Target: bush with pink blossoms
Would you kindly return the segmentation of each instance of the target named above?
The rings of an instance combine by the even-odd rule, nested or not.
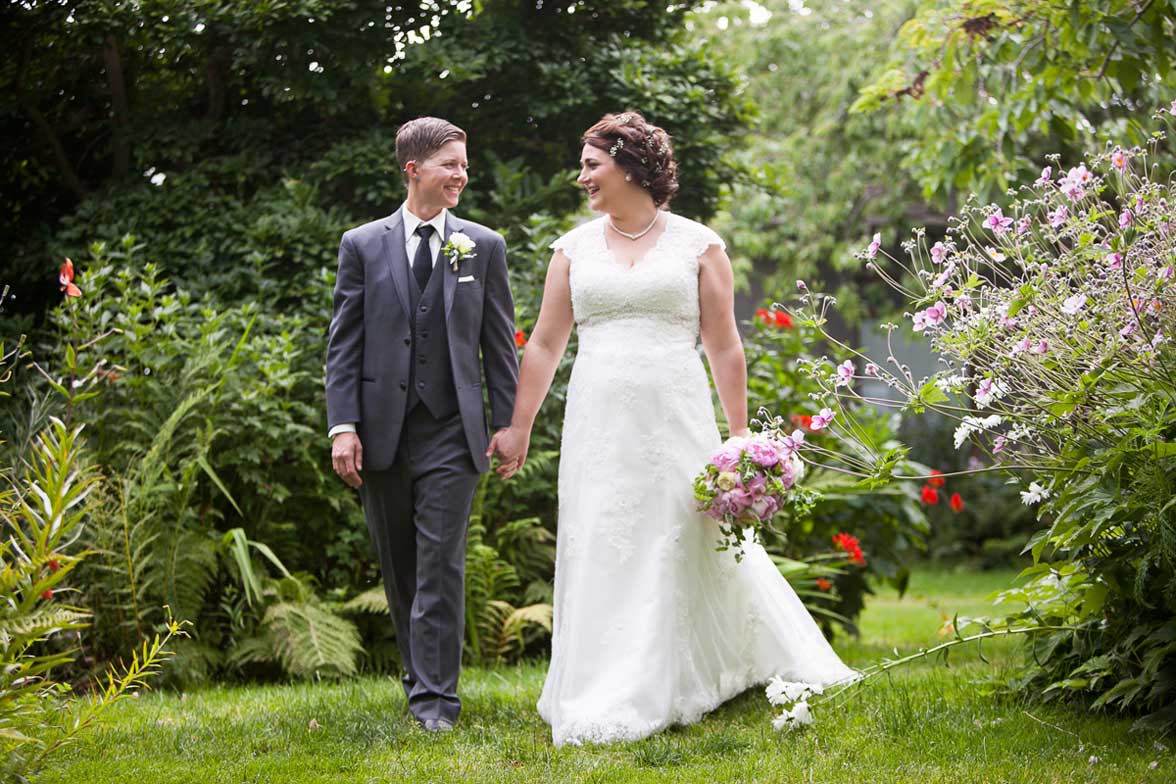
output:
[[[753,536],[767,526],[780,510],[794,499],[802,502],[806,495],[792,492],[796,482],[802,477],[804,465],[797,454],[803,444],[805,434],[797,429],[793,434],[777,439],[762,435],[746,438],[732,437],[715,452],[704,469],[695,479],[694,492],[699,509],[719,523],[721,534],[719,550],[734,548],[737,561],[742,557],[741,545],[747,536]]]
[[[1022,502],[1037,509],[1039,528],[1028,545],[1035,564],[1025,571],[1025,584],[1001,596],[1016,608],[993,626],[1050,629],[1033,637],[1024,668],[1009,683],[1016,689],[1033,688],[1045,698],[1072,698],[1098,709],[1117,709],[1141,716],[1141,725],[1176,727],[1176,539],[1176,309],[1176,186],[1171,177],[1172,152],[1164,133],[1155,133],[1148,148],[1110,148],[1081,162],[1050,160],[1037,181],[1010,192],[1012,202],[1001,206],[969,203],[940,242],[929,243],[921,229],[904,246],[908,258],[888,261],[866,249],[859,256],[909,299],[911,323],[941,360],[942,371],[919,379],[892,357],[871,362],[871,374],[901,394],[900,402],[869,401],[919,413],[929,408],[956,420],[955,445],[986,454],[990,470],[1004,471],[1022,486]],[[870,357],[848,356],[856,372],[848,377],[842,357],[826,361],[813,370],[834,410],[853,416],[846,399],[862,400],[855,384]],[[801,299],[811,320],[820,320],[826,299],[810,292]],[[873,471],[875,480],[895,478],[893,461],[881,458]]]

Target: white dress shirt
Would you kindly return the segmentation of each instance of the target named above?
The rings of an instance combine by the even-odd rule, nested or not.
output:
[[[410,211],[406,202],[400,209],[401,216],[405,231],[405,255],[410,281],[412,271],[411,266],[420,242],[422,238],[415,232],[419,226],[426,223],[432,226],[434,230],[429,240],[434,269],[437,261],[442,243],[447,215],[447,210],[443,208],[438,214],[428,221],[423,220]],[[350,432],[356,432],[356,423],[340,423],[329,430],[328,437],[332,438],[339,433]]]

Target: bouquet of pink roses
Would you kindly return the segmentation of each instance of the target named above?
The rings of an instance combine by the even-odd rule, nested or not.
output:
[[[721,537],[718,550],[736,547],[736,560],[742,559],[740,546],[747,536],[769,527],[772,519],[788,500],[788,495],[803,473],[803,463],[797,455],[804,441],[804,432],[798,430],[778,440],[761,434],[750,438],[732,437],[715,452],[701,473],[695,478],[694,493],[700,511],[719,522]]]

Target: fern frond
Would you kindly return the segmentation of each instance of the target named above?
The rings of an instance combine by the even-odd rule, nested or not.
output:
[[[516,478],[520,480],[527,480],[536,474],[540,474],[548,470],[558,458],[560,453],[559,450],[544,450],[535,452],[529,453],[526,461],[516,474]]]
[[[542,634],[551,634],[553,607],[548,604],[538,604],[517,608],[505,602],[493,601],[488,604],[480,620],[484,625],[482,637],[486,642],[483,653],[484,660],[498,664],[507,660],[524,649],[528,642]]]
[[[387,614],[389,610],[386,593],[382,586],[376,586],[361,593],[339,607],[340,611],[348,613],[367,613],[381,615]]]
[[[549,604],[535,604],[515,609],[508,617],[504,624],[504,632],[508,634],[520,634],[529,627],[538,627],[550,634],[553,627],[553,607]]]
[[[254,663],[269,663],[274,661],[274,651],[270,640],[264,637],[249,637],[237,642],[226,654],[226,660],[231,666],[238,667]]]
[[[499,557],[514,567],[521,582],[528,582],[549,577],[553,574],[556,548],[554,534],[544,527],[539,517],[530,517],[510,521],[499,527],[494,534],[494,546],[498,553]]]
[[[170,606],[177,617],[184,619],[198,618],[219,567],[218,547],[214,539],[186,530],[180,530],[163,537],[162,583],[165,601]]]
[[[60,631],[82,628],[87,625],[87,621],[91,617],[89,613],[71,609],[57,605],[46,605],[12,617],[0,618],[0,645],[6,648],[11,645],[43,638]]]
[[[355,625],[315,603],[281,603],[269,606],[262,623],[269,634],[274,655],[288,674],[298,677],[329,675],[350,675],[355,673],[357,659],[362,650],[359,633]]]

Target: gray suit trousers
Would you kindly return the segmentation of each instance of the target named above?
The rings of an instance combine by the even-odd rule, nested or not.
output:
[[[436,420],[424,405],[418,405],[407,415],[393,464],[384,471],[363,471],[360,492],[368,528],[379,558],[388,602],[395,623],[397,643],[406,672],[403,681],[410,711],[418,720],[443,719],[456,722],[461,706],[457,693],[464,633],[464,582],[465,546],[470,508],[480,475],[472,460],[460,413]]]

